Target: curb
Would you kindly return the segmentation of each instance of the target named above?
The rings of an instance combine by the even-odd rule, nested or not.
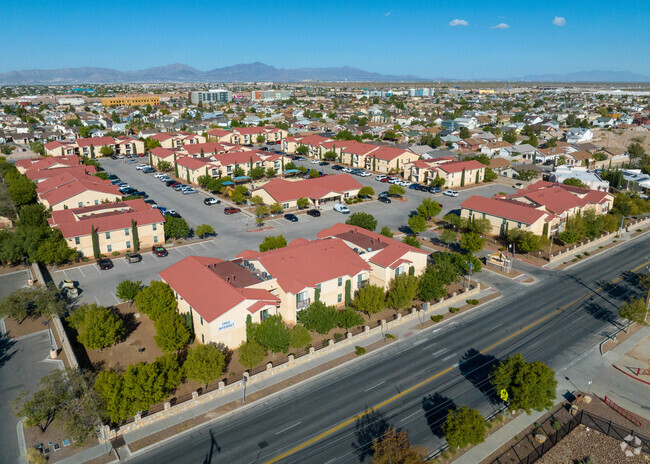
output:
[[[613,367],[622,373],[634,379],[647,385],[650,385],[650,382],[646,381],[635,376],[627,372],[615,365],[612,365],[612,367]]]

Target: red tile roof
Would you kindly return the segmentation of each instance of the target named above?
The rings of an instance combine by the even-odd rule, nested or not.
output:
[[[110,195],[115,195],[117,198],[122,196],[117,186],[112,185],[108,182],[102,183],[90,182],[86,180],[74,179],[66,183],[43,194],[39,194],[40,198],[46,200],[51,207],[85,191],[95,191]]]
[[[509,199],[525,198],[537,204],[542,206],[549,211],[555,214],[560,215],[571,209],[584,207],[587,203],[579,197],[566,190],[559,187],[553,187],[535,191],[515,194],[507,197]]]
[[[372,156],[378,159],[382,159],[384,160],[391,161],[405,154],[412,156],[416,156],[411,151],[396,148],[392,147],[382,146],[376,150],[372,152]]]
[[[219,163],[223,166],[233,165],[238,164],[249,164],[252,158],[253,163],[260,162],[262,161],[260,157],[255,152],[251,151],[243,151],[239,152],[235,152],[221,153],[214,156]]]
[[[471,170],[482,169],[486,166],[475,160],[468,161],[452,162],[440,164],[437,168],[445,172],[449,173],[453,173],[462,172],[464,168],[467,171]]]
[[[151,154],[162,159],[165,159],[171,156],[175,153],[173,150],[161,147],[157,147],[150,150]]]
[[[473,195],[461,204],[461,208],[468,209],[473,211],[480,212],[514,221],[521,222],[529,225],[548,215],[547,213],[525,204],[514,201],[501,200],[482,197]]]
[[[131,228],[133,218],[138,226],[153,224],[163,224],[165,220],[161,212],[157,209],[153,209],[141,199],[137,199],[124,202],[116,202],[85,207],[54,211],[48,221],[52,227],[60,229],[65,238],[90,235],[92,226],[96,229],[98,233]]]
[[[88,138],[80,138],[76,140],[77,147],[91,147],[89,146],[99,147],[107,145],[113,145],[116,143],[114,137],[92,137]]]
[[[195,170],[203,169],[209,165],[213,164],[209,158],[195,158],[187,156],[177,157],[177,165],[182,166],[194,171]]]
[[[251,304],[246,308],[251,312],[257,311],[267,304],[276,306],[280,304],[280,299],[264,289],[237,288],[232,286],[216,273],[211,270],[209,266],[224,262],[220,259],[194,256],[189,256],[159,273],[160,277],[166,282],[207,322],[211,322],[245,300],[251,300]]]
[[[36,180],[48,179],[61,176],[68,173],[77,178],[87,177],[87,174],[92,174],[96,173],[96,168],[93,166],[73,166],[39,170],[37,169],[28,169],[25,174],[29,179]]]
[[[185,145],[182,147],[185,152],[190,155],[200,154],[202,149],[204,154],[204,155],[208,157],[215,153],[222,153],[227,151],[227,148],[220,143],[216,142],[208,142],[210,143],[193,144]]]
[[[315,288],[317,284],[341,277],[352,277],[364,270],[371,270],[369,265],[341,240],[332,238],[312,241],[295,241],[286,247],[261,253],[257,253],[249,250],[237,256],[247,259],[258,260],[268,273],[275,278],[282,289],[286,292],[296,294],[307,288]]]
[[[258,189],[266,191],[275,201],[280,202],[295,200],[302,197],[314,199],[322,198],[331,192],[342,193],[359,189],[363,187],[358,181],[348,174],[341,174],[317,178],[293,181],[276,178],[267,183]],[[254,196],[255,191],[251,192]]]

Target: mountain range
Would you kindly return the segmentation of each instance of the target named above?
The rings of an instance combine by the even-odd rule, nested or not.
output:
[[[37,69],[5,72],[0,74],[0,85],[85,84],[153,83],[204,82],[295,82],[308,80],[323,81],[380,82],[454,81],[459,79],[444,78],[426,79],[411,75],[388,75],[366,71],[346,66],[340,67],[284,69],[256,62],[248,64],[240,64],[204,71],[179,63],[133,71],[120,71],[108,68],[90,67],[67,68],[48,70]],[[624,71],[589,71],[564,74],[534,74],[506,79],[477,79],[496,81],[559,82],[617,82],[621,83],[640,82],[650,82],[650,76]]]

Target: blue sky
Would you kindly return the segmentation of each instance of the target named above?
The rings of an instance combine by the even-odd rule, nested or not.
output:
[[[114,0],[101,2],[26,0],[3,3],[0,13],[0,71],[88,66],[133,70],[179,62],[204,70],[230,65],[257,61],[283,68],[347,66],[388,74],[410,74],[426,78],[503,78],[543,73],[560,73],[595,70],[622,71],[650,74],[650,9],[647,1],[498,1],[349,1],[332,0],[328,2],[286,1],[188,1]],[[467,25],[450,26],[454,22]]]

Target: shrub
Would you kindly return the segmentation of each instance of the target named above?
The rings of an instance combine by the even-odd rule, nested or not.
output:
[[[357,356],[360,356],[366,353],[366,349],[363,347],[359,346],[355,346],[355,352]]]
[[[396,339],[396,336],[392,334],[388,333],[384,336],[388,339]]]
[[[329,343],[330,339],[324,339],[322,342],[322,347],[325,348],[329,346]]]
[[[458,307],[450,307],[449,310],[450,313],[455,313],[459,311],[461,309]]]
[[[343,340],[344,339],[344,335],[342,333],[336,332],[338,333],[334,333],[334,335],[333,335],[335,343],[337,343]]]
[[[586,251],[583,253],[585,256],[590,256],[590,253]]]
[[[556,420],[554,420],[551,425],[552,425],[552,428],[557,431],[561,429],[561,427],[560,423]]]
[[[435,323],[439,322],[444,319],[444,316],[442,315],[432,315],[431,318],[431,320]]]
[[[467,302],[466,303],[470,305],[477,305],[479,303],[478,299],[469,299],[465,301]]]
[[[119,256],[120,253],[117,251],[113,251],[112,254],[112,256]]]

